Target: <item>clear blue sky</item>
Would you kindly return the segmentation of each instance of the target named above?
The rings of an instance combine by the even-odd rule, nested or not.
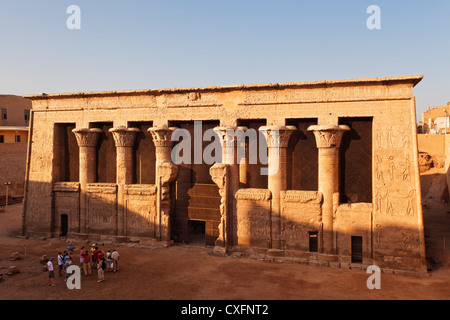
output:
[[[133,1],[93,0],[86,1],[44,0],[0,0],[0,94],[25,94],[112,90],[143,89],[323,80],[424,74],[424,80],[415,87],[418,115],[429,106],[443,105],[450,101],[450,1],[444,0],[437,1],[321,0],[312,1],[290,0],[187,0]],[[381,30],[370,30],[366,27],[367,7],[374,4],[381,8]],[[67,7],[73,4],[81,8],[81,30],[70,30],[66,27]]]

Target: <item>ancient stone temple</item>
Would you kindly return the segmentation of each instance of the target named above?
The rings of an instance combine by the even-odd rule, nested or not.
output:
[[[23,219],[23,234],[51,237],[65,236],[81,239],[105,239],[164,244],[200,242],[212,246],[215,253],[248,255],[343,268],[356,268],[376,264],[382,269],[416,273],[426,272],[425,250],[417,149],[414,86],[421,81],[421,76],[192,88],[33,95],[27,97],[33,102]]]

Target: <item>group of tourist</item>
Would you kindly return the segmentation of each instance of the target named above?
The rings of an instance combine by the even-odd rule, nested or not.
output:
[[[109,250],[105,253],[103,249],[100,248],[94,243],[89,250],[82,246],[80,250],[80,267],[83,271],[85,276],[92,275],[92,269],[97,269],[98,278],[98,282],[102,282],[105,280],[104,276],[104,272],[115,272],[119,271],[119,254],[115,249]],[[58,252],[58,260],[59,276],[62,276],[63,270],[65,274],[65,282],[70,275],[69,268],[74,262],[74,258],[73,256],[75,248],[73,243],[69,243],[66,250],[63,252]],[[51,286],[55,286],[54,282],[53,257],[51,257],[47,264],[47,268],[49,272],[48,285]]]

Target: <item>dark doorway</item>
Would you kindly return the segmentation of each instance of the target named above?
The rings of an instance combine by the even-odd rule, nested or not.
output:
[[[63,237],[67,236],[68,230],[68,215],[66,214],[61,214],[60,219],[60,236]]]
[[[351,262],[354,263],[362,263],[362,237],[360,236],[352,236],[351,239]]]
[[[315,138],[314,133],[307,129],[312,125],[317,125],[318,118],[305,118],[303,119],[286,119],[286,125],[292,125],[296,127],[298,131],[294,131],[290,137],[287,152],[287,190],[303,190],[318,191],[318,150]]]
[[[316,232],[309,232],[309,251],[312,252],[318,252],[318,233]]]
[[[206,243],[206,233],[205,235],[206,227],[206,221],[194,220],[189,220],[188,222],[189,238],[189,244],[205,245]]]
[[[98,128],[102,130],[102,132],[99,136],[97,147],[97,177],[96,182],[105,183],[116,183],[116,148],[113,136],[109,129],[113,128],[113,122],[99,122],[97,123],[90,123],[90,128]]]
[[[252,141],[248,138],[244,139],[247,145],[246,152],[246,157],[249,161],[246,167],[247,184],[240,183],[240,188],[259,188],[268,189],[268,175],[261,175],[261,169],[267,166],[267,162],[265,165],[261,160],[261,155],[263,154],[267,155],[267,144],[266,140],[264,136],[259,130],[259,128],[267,125],[266,119],[238,119],[238,126],[244,126],[250,129],[255,131],[256,141]],[[252,157],[249,153],[251,152],[255,153],[253,155],[257,155],[255,163],[252,163]],[[255,149],[251,150],[250,144],[253,144],[253,146],[257,146],[257,150]]]
[[[178,164],[178,173],[174,190],[174,194],[175,201],[174,206],[175,210],[172,221],[172,239],[177,242],[191,242],[190,229],[191,224],[203,222],[203,244],[213,245],[219,235],[220,213],[220,207],[221,199],[218,186],[213,182],[209,170],[213,164],[205,161],[201,154],[195,152],[203,152],[213,141],[204,141],[203,136],[207,130],[211,130],[220,125],[220,121],[204,121],[200,122],[188,121],[170,121],[169,126],[181,129],[188,133],[186,137],[182,135],[179,141],[175,139],[173,150],[176,150],[178,143],[184,143],[185,137],[188,142],[186,148],[173,152],[183,157],[183,161]],[[185,156],[184,152],[190,153],[190,157]]]
[[[372,203],[372,126],[373,120],[371,117],[367,118],[362,117],[360,118],[339,118],[339,124],[350,126],[350,131],[344,133],[340,149],[339,168],[340,172],[339,179],[340,203],[353,203],[357,202]]]

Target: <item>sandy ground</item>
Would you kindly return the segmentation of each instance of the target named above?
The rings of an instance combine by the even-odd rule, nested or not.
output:
[[[424,196],[424,214],[427,249],[430,271],[427,277],[413,277],[381,273],[381,290],[369,290],[365,284],[369,275],[364,271],[337,269],[314,266],[253,260],[244,258],[213,256],[211,247],[188,245],[175,245],[169,248],[140,248],[122,245],[113,247],[106,244],[101,247],[105,250],[117,248],[121,258],[120,272],[114,273],[105,273],[105,281],[97,284],[97,276],[81,276],[81,290],[69,290],[56,270],[56,287],[48,287],[47,282],[47,273],[43,271],[39,259],[43,255],[57,257],[57,252],[66,249],[67,241],[55,239],[45,240],[22,239],[17,237],[20,233],[22,204],[9,205],[0,215],[0,273],[3,273],[4,281],[0,283],[0,300],[7,300],[209,300],[304,300],[315,299],[328,300],[343,299],[348,300],[371,299],[421,299],[446,300],[450,299],[450,269],[447,263],[450,241],[450,207],[435,196],[435,192],[441,193],[442,189],[436,183],[441,184],[439,171],[436,176],[424,176],[423,190]],[[11,265],[17,266],[21,273],[9,276],[5,274]],[[7,260],[13,252],[19,252],[21,259],[14,261]],[[76,248],[75,261],[79,262],[79,249],[84,243],[75,243]],[[447,243],[447,256],[444,252],[444,239],[445,235]]]

